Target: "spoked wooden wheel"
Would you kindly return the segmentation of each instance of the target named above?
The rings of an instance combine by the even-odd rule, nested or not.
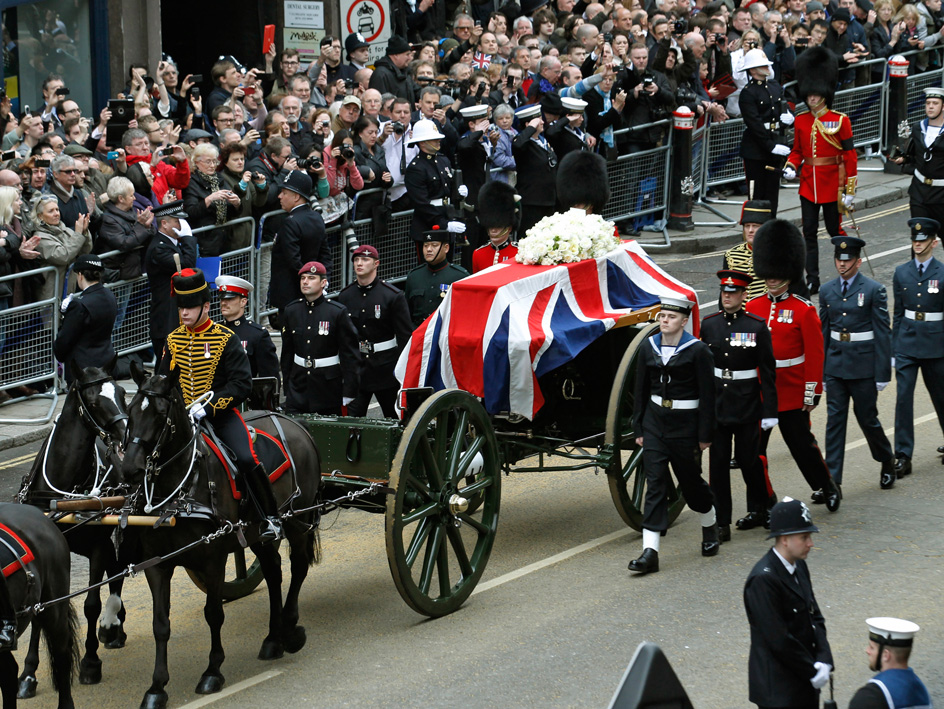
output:
[[[265,580],[260,564],[249,549],[238,549],[228,556],[225,578],[222,589],[222,597],[224,601],[236,600],[249,595]],[[206,587],[204,579],[201,573],[190,569],[185,570],[198,588],[206,593]],[[247,560],[247,552],[252,561]]]
[[[609,402],[606,424],[605,443],[613,448],[612,459],[607,469],[607,474],[611,495],[618,512],[627,525],[638,531],[642,529],[645,502],[646,482],[642,464],[642,448],[635,443],[636,434],[632,426],[636,367],[643,346],[648,346],[647,338],[658,331],[658,323],[641,329],[627,349],[616,372]],[[669,491],[669,524],[673,522],[681,512],[685,504],[675,485],[670,480]]]
[[[446,390],[434,394],[415,413],[404,431],[390,474],[390,485],[397,492],[388,498],[385,529],[388,561],[395,584],[406,603],[418,612],[435,618],[453,612],[469,597],[484,571],[496,534],[500,499],[500,464],[498,448],[491,421],[479,401],[462,390]]]

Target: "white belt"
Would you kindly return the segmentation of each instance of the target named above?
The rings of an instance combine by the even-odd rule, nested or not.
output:
[[[680,400],[662,399],[662,397],[655,395],[651,395],[650,400],[657,405],[664,408],[675,409],[688,409],[690,410],[697,409],[699,405],[699,400]]]
[[[757,378],[757,370],[732,370],[728,369],[714,368],[714,377],[726,380],[745,380]]]
[[[299,366],[305,368],[321,368],[336,365],[340,363],[339,355],[318,359],[304,358],[298,355],[294,355],[294,363]]]
[[[944,313],[940,312],[927,312],[910,310],[906,309],[904,313],[905,318],[918,321],[939,321],[944,320]]]
[[[393,349],[397,347],[397,343],[396,336],[390,340],[378,343],[372,345],[374,353],[388,350]]]
[[[846,332],[831,331],[831,339],[838,341],[850,342],[866,341],[870,341],[874,339],[874,331],[856,332],[852,333]]]
[[[805,354],[795,358],[784,360],[776,360],[776,368],[785,368],[794,366],[805,362]]]
[[[916,178],[925,185],[939,187],[944,186],[944,179],[936,179],[926,178],[921,172],[916,169],[914,172],[914,177]]]
[[[444,200],[444,198],[440,198],[436,199],[430,200],[429,204],[439,207],[443,206],[444,204],[448,204],[448,200]]]

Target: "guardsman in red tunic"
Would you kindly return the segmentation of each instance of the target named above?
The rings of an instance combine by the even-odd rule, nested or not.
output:
[[[790,283],[803,277],[804,242],[797,228],[789,222],[777,219],[769,221],[758,230],[754,240],[754,274],[767,282],[768,293],[748,301],[746,311],[765,320],[771,332],[776,368],[776,383],[778,407],[778,425],[789,449],[802,474],[814,491],[822,491],[828,509],[835,512],[840,506],[841,491],[831,477],[810,426],[810,413],[818,404],[823,391],[824,346],[821,323],[815,306],[809,301],[788,291]],[[761,455],[766,462],[770,430],[762,432]]]
[[[848,116],[831,109],[838,71],[837,61],[830,51],[821,47],[812,47],[804,51],[797,61],[797,71],[799,94],[806,102],[808,110],[796,115],[794,145],[783,172],[787,180],[795,179],[798,170],[801,177],[799,190],[804,238],[806,242],[806,273],[811,294],[817,293],[820,285],[817,236],[819,221],[819,210],[822,205],[824,222],[830,236],[840,236],[840,211],[852,210],[856,187],[857,165],[851,122]]]
[[[475,273],[500,263],[514,260],[518,250],[515,240],[516,232],[520,217],[515,189],[506,183],[491,180],[481,187],[477,196],[477,213],[479,224],[487,234],[489,242],[474,251],[472,257],[472,272]]]

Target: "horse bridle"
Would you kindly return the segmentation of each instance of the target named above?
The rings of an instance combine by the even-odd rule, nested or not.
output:
[[[163,427],[154,444],[151,452],[146,458],[145,472],[148,478],[157,476],[163,467],[174,460],[190,447],[199,434],[199,426],[193,426],[193,434],[190,441],[161,465],[157,465],[161,449],[176,432],[176,427],[169,413],[165,418]],[[173,403],[173,395],[160,393],[151,389],[139,389],[139,394],[148,397],[153,397],[168,402],[169,410]],[[137,436],[131,438],[130,444],[142,445],[147,442]]]
[[[102,439],[107,448],[117,450],[117,443],[109,429],[120,421],[127,421],[129,417],[127,413],[121,411],[116,402],[117,413],[106,421],[103,427],[93,416],[84,395],[85,391],[93,386],[113,381],[112,377],[106,375],[97,379],[79,384],[77,379],[73,382],[72,386],[76,392],[79,403],[79,415],[88,427],[98,436]]]

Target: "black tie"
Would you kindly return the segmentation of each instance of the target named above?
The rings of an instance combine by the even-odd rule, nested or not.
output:
[[[919,264],[918,269],[919,278],[923,277],[924,267],[925,267],[923,263]]]
[[[848,290],[848,283],[847,281],[843,281],[842,290],[842,296],[845,298],[847,294]]]

